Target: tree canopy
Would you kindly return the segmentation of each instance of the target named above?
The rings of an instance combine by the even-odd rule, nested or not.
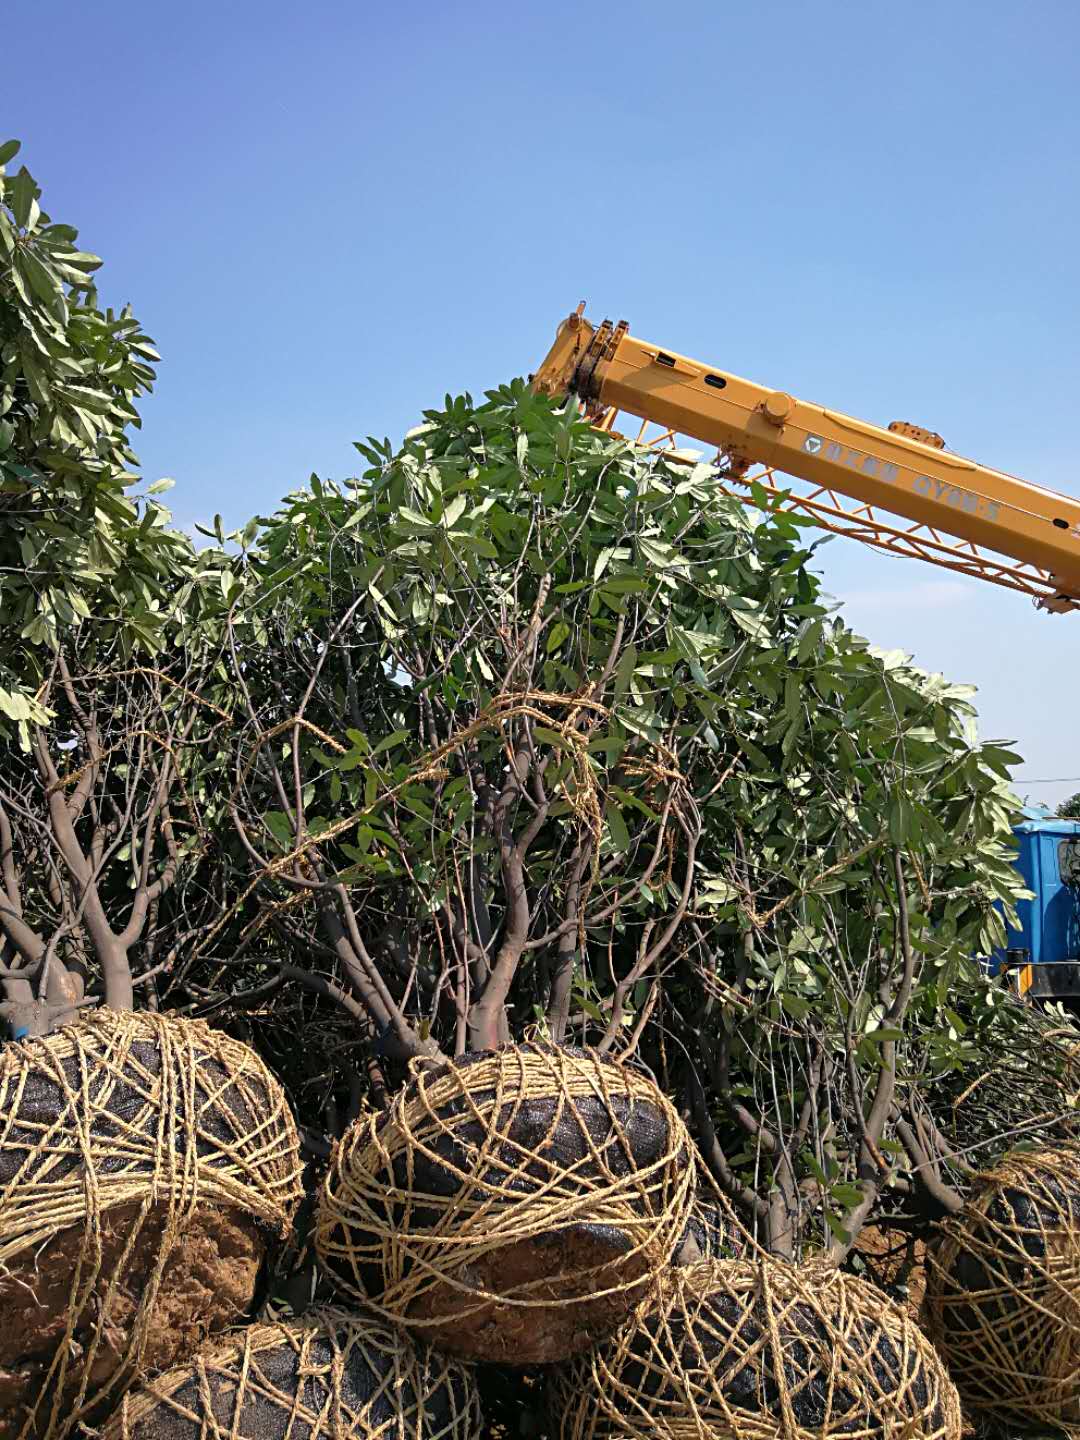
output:
[[[780,1248],[792,1249],[816,1225],[822,1241],[844,1247],[889,1177],[919,1165],[919,1096],[978,1050],[961,1010],[995,1005],[974,958],[992,950],[1022,886],[1011,860],[1010,750],[976,739],[970,692],[871,649],[823,600],[806,531],[789,515],[749,512],[724,494],[711,465],[650,452],[595,430],[573,405],[562,408],[514,382],[480,403],[450,398],[395,450],[386,442],[360,446],[370,469],[347,485],[313,480],[262,523],[244,565],[244,602],[231,613],[228,645],[239,706],[231,765],[239,895],[207,962],[193,953],[175,982],[223,1014],[280,986],[317,993],[346,1017],[351,1041],[321,1021],[305,1029],[305,1063],[321,1051],[325,1091],[391,1087],[408,1057],[482,1047],[535,1033],[645,1060],[692,1112],[717,1178]]]
[[[41,190],[25,167],[7,173],[20,145],[13,140],[0,145],[0,725],[21,727],[46,715],[38,691],[64,635],[85,628],[107,647],[115,639],[127,655],[159,651],[178,572],[191,569],[192,547],[185,536],[168,527],[168,512],[151,497],[172,482],[156,482],[139,501],[129,492],[139,478],[127,433],[140,425],[136,402],[152,388],[157,353],[130,311],[100,308],[94,277],[101,261],[78,247],[77,230],[54,220],[41,208]]]

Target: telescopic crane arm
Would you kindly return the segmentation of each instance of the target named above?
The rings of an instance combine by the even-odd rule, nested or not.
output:
[[[918,558],[1031,595],[1040,607],[1057,612],[1080,608],[1080,501],[1000,472],[949,452],[938,435],[901,421],[886,429],[754,383],[723,370],[631,336],[625,323],[593,325],[581,307],[561,324],[552,347],[533,379],[534,390],[553,395],[576,393],[595,424],[612,431],[620,411],[639,418],[641,441],[670,449],[681,434],[716,447],[721,456],[720,475],[728,490],[744,499],[752,482],[760,483],[778,506],[808,513],[827,528],[895,554]],[[802,482],[796,489],[775,480],[775,470]]]

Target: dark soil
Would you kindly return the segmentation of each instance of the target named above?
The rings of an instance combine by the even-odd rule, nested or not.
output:
[[[909,1232],[882,1225],[867,1225],[860,1231],[852,1256],[859,1259],[863,1276],[903,1308],[917,1321],[921,1311],[927,1285],[926,1242]]]
[[[266,1242],[256,1223],[239,1213],[202,1210],[185,1223],[165,1265],[157,1298],[152,1308],[142,1366],[148,1370],[164,1367],[194,1350],[207,1336],[247,1314],[256,1295]],[[16,1437],[38,1397],[65,1331],[71,1293],[85,1237],[82,1227],[72,1227],[13,1263],[10,1275],[0,1278],[0,1440]],[[151,1209],[117,1281],[117,1272],[140,1209],[132,1204],[107,1210],[102,1218],[102,1255],[98,1282],[75,1327],[69,1393],[77,1392],[86,1358],[96,1338],[99,1344],[91,1366],[88,1394],[92,1397],[120,1371],[151,1276],[160,1256],[166,1208]],[[44,1432],[55,1391],[51,1380],[33,1434]]]
[[[99,1175],[132,1171],[132,1146],[127,1142],[132,1130],[153,1138],[140,1168],[149,1176],[154,1175],[160,1107],[150,1099],[161,1073],[162,1051],[156,1040],[136,1040],[129,1044],[124,1071],[118,1071],[114,1062],[104,1063],[100,1054],[72,1052],[60,1061],[68,1089],[43,1069],[31,1068],[20,1091],[17,1114],[10,1118],[0,1150],[0,1187],[8,1185],[27,1165],[34,1170],[33,1154],[44,1138],[53,1134],[66,1116],[74,1128],[91,1120],[96,1150],[107,1150],[109,1140],[117,1140],[116,1155],[100,1161]],[[230,1074],[217,1058],[203,1054],[197,1058],[192,1099],[198,1118],[197,1156],[209,1160],[229,1151],[240,1139],[261,1132],[273,1098],[250,1071],[241,1082]],[[53,1186],[81,1172],[86,1162],[82,1147],[68,1136],[60,1142],[65,1153],[58,1159],[55,1145],[50,1145],[48,1182]],[[191,1138],[180,1126],[173,1133],[177,1149],[186,1152]],[[82,1066],[89,1068],[89,1081],[85,1095]]]
[[[1046,1256],[1045,1231],[1063,1237],[1080,1229],[1080,1176],[1070,1190],[1056,1180],[1045,1183],[1048,1195],[1036,1197],[1011,1187],[1003,1187],[988,1206],[984,1219],[972,1212],[966,1222],[977,1238],[996,1246],[1002,1253],[990,1264],[979,1255],[961,1247],[953,1261],[948,1279],[942,1284],[943,1292],[952,1297],[1000,1289],[1004,1279],[1028,1293],[1037,1284]],[[950,1316],[963,1326],[966,1318],[973,1329],[1007,1319],[1026,1303],[1022,1296],[1000,1295],[979,1300],[967,1318],[962,1307],[952,1307]],[[996,1233],[1008,1238],[995,1242]]]
[[[483,1417],[483,1440],[538,1440],[547,1433],[548,1420],[545,1403],[544,1384],[545,1371],[538,1369],[516,1369],[491,1365],[478,1366],[475,1373]]]
[[[1036,1194],[1002,1184],[983,1214],[973,1207],[959,1216],[960,1248],[951,1254],[946,1274],[934,1269],[927,1308],[936,1342],[948,1361],[966,1404],[990,1415],[1024,1417],[1051,1415],[1074,1424],[1080,1416],[1080,1390],[1074,1374],[1049,1373],[1051,1358],[1076,1322],[1062,1306],[1062,1295],[1069,1285],[1059,1277],[1075,1267],[1076,1232],[1080,1229],[1080,1175],[1067,1181],[1042,1171],[1032,1187]],[[1011,1358],[1006,1374],[998,1358],[1002,1352]]]
[[[779,1435],[784,1429],[778,1369],[782,1371],[796,1419],[803,1430],[831,1435],[858,1434],[861,1440],[896,1434],[897,1417],[881,1415],[873,1391],[883,1396],[898,1393],[910,1376],[906,1412],[912,1416],[912,1434],[933,1433],[944,1421],[939,1405],[919,1422],[931,1392],[921,1360],[906,1358],[871,1316],[854,1323],[848,1333],[846,1359],[834,1368],[834,1339],[824,1318],[807,1302],[792,1303],[779,1317],[779,1365],[764,1313],[722,1288],[703,1300],[692,1320],[676,1308],[665,1320],[656,1313],[644,1317],[630,1341],[630,1354],[618,1371],[619,1388],[634,1397],[635,1419],[630,1423],[630,1409],[619,1423],[589,1402],[586,1366],[570,1369],[551,1389],[551,1434],[564,1437],[586,1435],[595,1440],[643,1434],[640,1409],[653,1418],[656,1433],[678,1434],[697,1423],[724,1435],[730,1432],[723,1404],[760,1419]],[[844,1377],[857,1361],[867,1368],[870,1396]],[[687,1391],[695,1395],[696,1408],[692,1411]],[[582,1425],[582,1407],[590,1412]]]
[[[622,1178],[656,1162],[669,1146],[668,1124],[660,1108],[643,1099],[614,1093],[608,1103],[595,1096],[583,1096],[567,1102],[557,1095],[506,1105],[490,1120],[490,1128],[506,1137],[479,1178],[491,1178],[511,1192],[528,1196],[558,1173],[562,1195],[587,1194],[597,1186],[597,1167],[589,1161],[595,1147],[602,1149],[604,1169],[613,1177]],[[474,1167],[472,1158],[489,1138],[489,1125],[474,1120],[455,1125],[452,1135],[440,1136],[434,1147],[446,1166],[416,1154],[414,1176],[409,1176],[405,1156],[395,1162],[394,1182],[401,1188],[448,1198],[456,1194],[461,1182],[450,1166],[469,1172]],[[489,1090],[456,1097],[439,1114],[446,1123],[492,1101],[494,1092]],[[442,1211],[413,1211],[413,1229],[437,1222]],[[465,1056],[456,1063],[461,1070],[486,1056]],[[522,1162],[522,1151],[532,1154],[533,1160]],[[570,1056],[583,1053],[567,1048]]]

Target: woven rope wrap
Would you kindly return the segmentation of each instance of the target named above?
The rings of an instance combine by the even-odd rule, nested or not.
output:
[[[527,1365],[562,1359],[612,1330],[629,1312],[650,1277],[667,1263],[685,1228],[695,1186],[689,1138],[674,1108],[647,1077],[591,1052],[532,1044],[466,1057],[430,1073],[419,1066],[387,1116],[360,1121],[337,1147],[320,1199],[316,1245],[324,1262],[351,1293],[375,1295],[386,1314],[427,1332],[433,1342],[460,1354]]]
[[[943,1237],[927,1258],[929,1274],[924,1314],[930,1332],[944,1357],[969,1409],[999,1419],[1019,1419],[1025,1424],[1080,1424],[1080,1152],[1074,1147],[1011,1156],[978,1179],[963,1211],[942,1224]]]
[[[932,1346],[907,1317],[864,1281],[822,1265],[798,1269],[772,1261],[709,1262],[668,1272],[658,1288],[614,1339],[557,1371],[550,1390],[551,1434],[561,1440],[608,1440],[660,1436],[680,1440],[730,1437],[734,1440],[819,1440],[823,1437],[894,1437],[905,1440],[959,1440],[961,1421],[957,1394]]]
[[[347,1315],[334,1309],[307,1315],[301,1322],[258,1325],[203,1348],[189,1365],[173,1369],[129,1393],[102,1432],[102,1440],[269,1440],[273,1437],[310,1440],[477,1440],[482,1426],[476,1386],[469,1370],[425,1347],[417,1348],[408,1337],[373,1314]]]
[[[7,1046],[0,1053],[0,1305],[8,1305],[36,1272],[42,1248],[66,1231],[78,1236],[63,1338],[50,1353],[35,1354],[36,1379],[20,1403],[28,1417],[0,1416],[0,1434],[53,1439],[67,1434],[107,1394],[116,1395],[141,1361],[154,1304],[169,1295],[167,1265],[182,1224],[198,1212],[228,1210],[257,1223],[269,1236],[286,1234],[300,1194],[299,1140],[282,1091],[250,1048],[198,1022],[101,1010],[49,1037]],[[144,1244],[156,1233],[156,1254],[147,1282],[118,1342],[109,1307],[145,1225]],[[121,1255],[103,1269],[103,1218],[121,1206],[132,1216]]]

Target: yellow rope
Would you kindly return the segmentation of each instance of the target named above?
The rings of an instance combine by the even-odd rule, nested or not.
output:
[[[614,1311],[625,1314],[647,1280],[667,1264],[683,1233],[693,1200],[695,1177],[688,1134],[673,1106],[646,1076],[594,1054],[537,1044],[505,1048],[467,1064],[453,1062],[430,1072],[414,1064],[412,1084],[396,1097],[388,1114],[363,1117],[336,1147],[319,1201],[315,1244],[323,1262],[349,1291],[364,1295],[364,1273],[372,1266],[383,1279],[378,1304],[387,1315],[420,1330],[440,1326],[439,1342],[467,1348],[470,1318],[524,1311],[566,1311],[610,1297]],[[574,1226],[608,1227],[624,1238],[625,1247],[589,1266],[563,1269],[558,1246],[552,1244],[543,1263],[515,1280],[500,1271],[499,1257],[513,1247],[551,1242],[558,1232]],[[648,1130],[653,1153],[640,1162],[640,1130]],[[430,1183],[432,1170],[440,1176],[435,1194]]]

